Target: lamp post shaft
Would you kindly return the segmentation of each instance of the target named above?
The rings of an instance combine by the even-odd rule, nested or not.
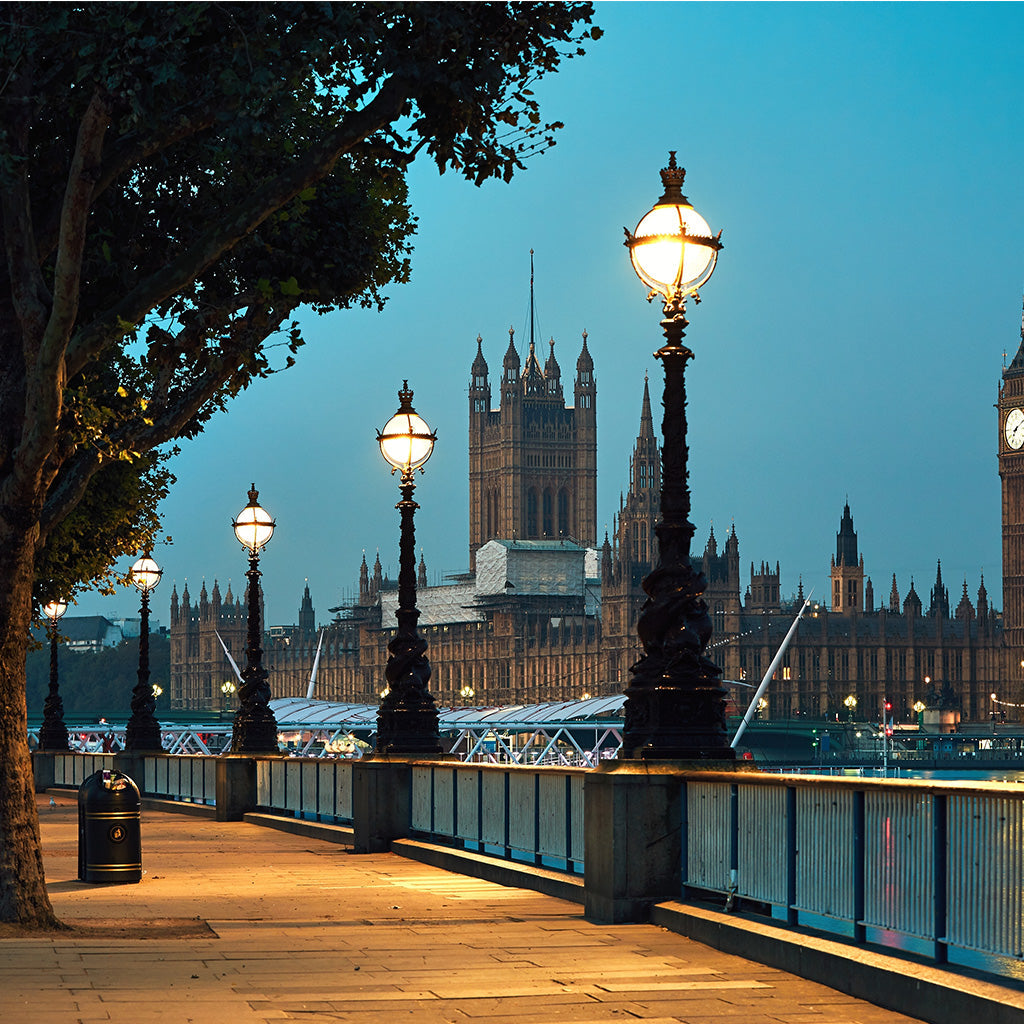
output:
[[[50,645],[50,668],[48,693],[44,703],[44,716],[39,735],[39,746],[41,750],[69,751],[68,732],[63,719],[63,703],[59,692],[58,671],[58,654],[57,629],[55,620],[51,619],[48,626]]]
[[[690,560],[690,545],[694,532],[690,516],[685,381],[685,367],[693,352],[683,344],[686,325],[684,300],[677,298],[666,305],[662,325],[667,343],[655,354],[664,367],[661,514],[654,530],[658,539],[658,563],[642,584],[648,596],[638,622],[638,633],[645,652],[632,668],[632,681],[626,692],[622,756],[626,758],[689,760],[734,760],[735,753],[728,743],[725,715],[725,690],[720,684],[721,670],[704,654],[713,629],[703,594],[707,583],[702,574],[695,571]]]
[[[262,634],[259,593],[260,572],[258,550],[250,553],[249,568],[246,574],[248,582],[248,610],[246,664],[238,690],[239,704],[234,720],[232,738],[232,754],[278,753],[276,720],[269,705],[270,691],[267,672],[262,663]]]
[[[378,711],[376,751],[380,753],[411,754],[441,754],[437,709],[429,690],[431,672],[426,653],[427,644],[417,632],[416,583],[414,515],[418,506],[413,497],[415,486],[411,470],[403,474],[401,488],[402,499],[396,506],[400,513],[399,605],[397,611],[397,632],[388,646],[389,656],[386,668],[387,692]]]
[[[141,598],[138,681],[133,690],[131,702],[131,716],[126,726],[125,747],[126,752],[151,751],[163,751],[159,725],[155,717],[156,700],[149,679],[149,590],[143,590]]]

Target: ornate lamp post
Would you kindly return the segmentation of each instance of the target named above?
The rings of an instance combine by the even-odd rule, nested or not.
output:
[[[388,645],[389,657],[386,668],[387,683],[377,715],[377,752],[404,754],[440,754],[442,750],[439,734],[437,709],[429,690],[431,670],[425,653],[427,644],[417,633],[415,541],[414,536],[414,512],[419,507],[413,499],[415,470],[421,470],[432,453],[436,435],[413,409],[411,402],[413,393],[404,380],[398,411],[377,434],[381,453],[394,472],[401,471],[399,511],[401,519],[397,622],[397,633]]]
[[[58,671],[57,622],[67,610],[66,602],[52,601],[43,608],[43,612],[49,620],[48,629],[50,644],[50,671],[48,695],[45,700],[43,721],[39,734],[39,746],[40,750],[69,751],[68,732],[63,719],[63,704],[59,692]]]
[[[153,687],[149,683],[149,594],[158,584],[163,572],[148,552],[135,562],[128,573],[131,581],[141,594],[138,682],[133,690],[131,702],[131,715],[126,727],[125,742],[125,752],[163,751],[159,725],[155,717],[156,698]]]
[[[249,502],[232,524],[237,539],[249,551],[248,588],[248,610],[246,664],[238,691],[239,705],[234,719],[231,752],[237,754],[261,754],[278,752],[276,720],[269,705],[270,691],[267,674],[262,664],[262,634],[259,595],[259,551],[270,541],[275,529],[275,521],[258,503],[258,492],[254,483],[248,494]]]
[[[843,702],[848,714],[848,721],[852,723],[855,710],[858,702],[856,696],[851,694],[845,698]]]
[[[220,688],[222,695],[222,712],[229,705],[232,695],[236,692],[237,688],[235,684],[232,680],[228,680],[221,684]]]
[[[686,302],[712,275],[722,243],[682,193],[685,170],[678,167],[672,151],[668,167],[660,171],[665,193],[626,239],[635,272],[651,290],[648,298],[662,296],[664,345],[655,354],[664,367],[661,514],[655,530],[658,540],[658,563],[642,584],[648,597],[638,622],[638,632],[645,653],[631,669],[633,678],[627,689],[622,758],[732,760],[736,755],[727,738],[724,689],[720,684],[721,669],[704,654],[713,629],[703,596],[707,581],[692,566],[689,550],[695,527],[689,522],[690,502],[687,468],[685,366],[694,353],[684,344]]]

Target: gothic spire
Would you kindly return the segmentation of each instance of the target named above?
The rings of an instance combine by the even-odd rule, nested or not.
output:
[[[840,530],[837,534],[836,566],[844,565],[850,568],[858,567],[857,536],[854,530],[849,504],[847,499],[844,509]]]
[[[587,345],[588,333],[585,329],[582,333],[582,348],[576,364],[577,370],[578,377],[582,371],[593,371],[594,366],[592,358]]]
[[[1020,336],[1021,340],[1017,353],[1009,366],[1004,369],[1003,378],[1015,377],[1024,375],[1024,301],[1022,301],[1022,312]]]
[[[531,340],[529,347],[529,352],[522,376],[524,394],[531,396],[543,396],[546,390],[544,375],[536,355],[535,343]]]
[[[643,395],[640,428],[640,436],[645,438],[649,437],[654,438],[654,431],[649,390],[648,376],[645,372],[644,390]]]
[[[520,367],[520,358],[515,347],[514,340],[514,327],[509,327],[509,344],[503,359],[503,366],[508,370],[514,368],[517,377]]]
[[[471,371],[474,383],[477,387],[485,383],[488,371],[488,366],[482,352],[482,337],[479,333],[477,337],[478,350],[472,364]]]

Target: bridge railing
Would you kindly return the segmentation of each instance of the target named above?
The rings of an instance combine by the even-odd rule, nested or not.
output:
[[[72,753],[54,753],[54,784],[58,786],[77,787],[88,777],[97,771],[114,768],[114,754],[72,752]]]
[[[703,890],[769,905],[785,921],[844,935],[859,942],[903,940],[901,945],[945,963],[950,947],[1019,959],[1024,953],[1024,794],[989,784],[821,779],[765,775],[695,779],[691,774],[683,784],[683,844],[682,891]]]
[[[411,828],[413,835],[459,844],[468,849],[574,873],[583,871],[584,841],[583,792],[586,769],[526,768],[483,765],[447,764],[412,767]]]
[[[213,756],[183,755],[161,755],[145,757],[143,793],[148,796],[207,805],[216,805],[216,772],[217,758]]]
[[[344,759],[328,760],[312,758],[262,759],[257,762],[257,790],[256,799],[259,809],[321,822],[351,824],[353,816],[353,761]]]

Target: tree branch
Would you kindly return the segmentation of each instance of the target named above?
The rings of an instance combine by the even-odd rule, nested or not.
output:
[[[54,275],[53,306],[43,341],[40,364],[41,372],[55,372],[62,357],[77,314],[82,262],[88,220],[102,153],[103,142],[110,117],[109,106],[97,90],[92,97],[81,122],[69,173],[67,187],[62,205],[59,237]]]
[[[400,77],[391,77],[366,106],[350,115],[317,146],[309,151],[218,220],[217,224],[177,259],[139,284],[113,308],[75,334],[68,349],[68,375],[72,376],[105,347],[125,334],[124,324],[137,324],[157,305],[189,284],[199,274],[269,216],[288,202],[303,189],[327,176],[341,155],[370,135],[399,116],[407,100],[407,85]]]

